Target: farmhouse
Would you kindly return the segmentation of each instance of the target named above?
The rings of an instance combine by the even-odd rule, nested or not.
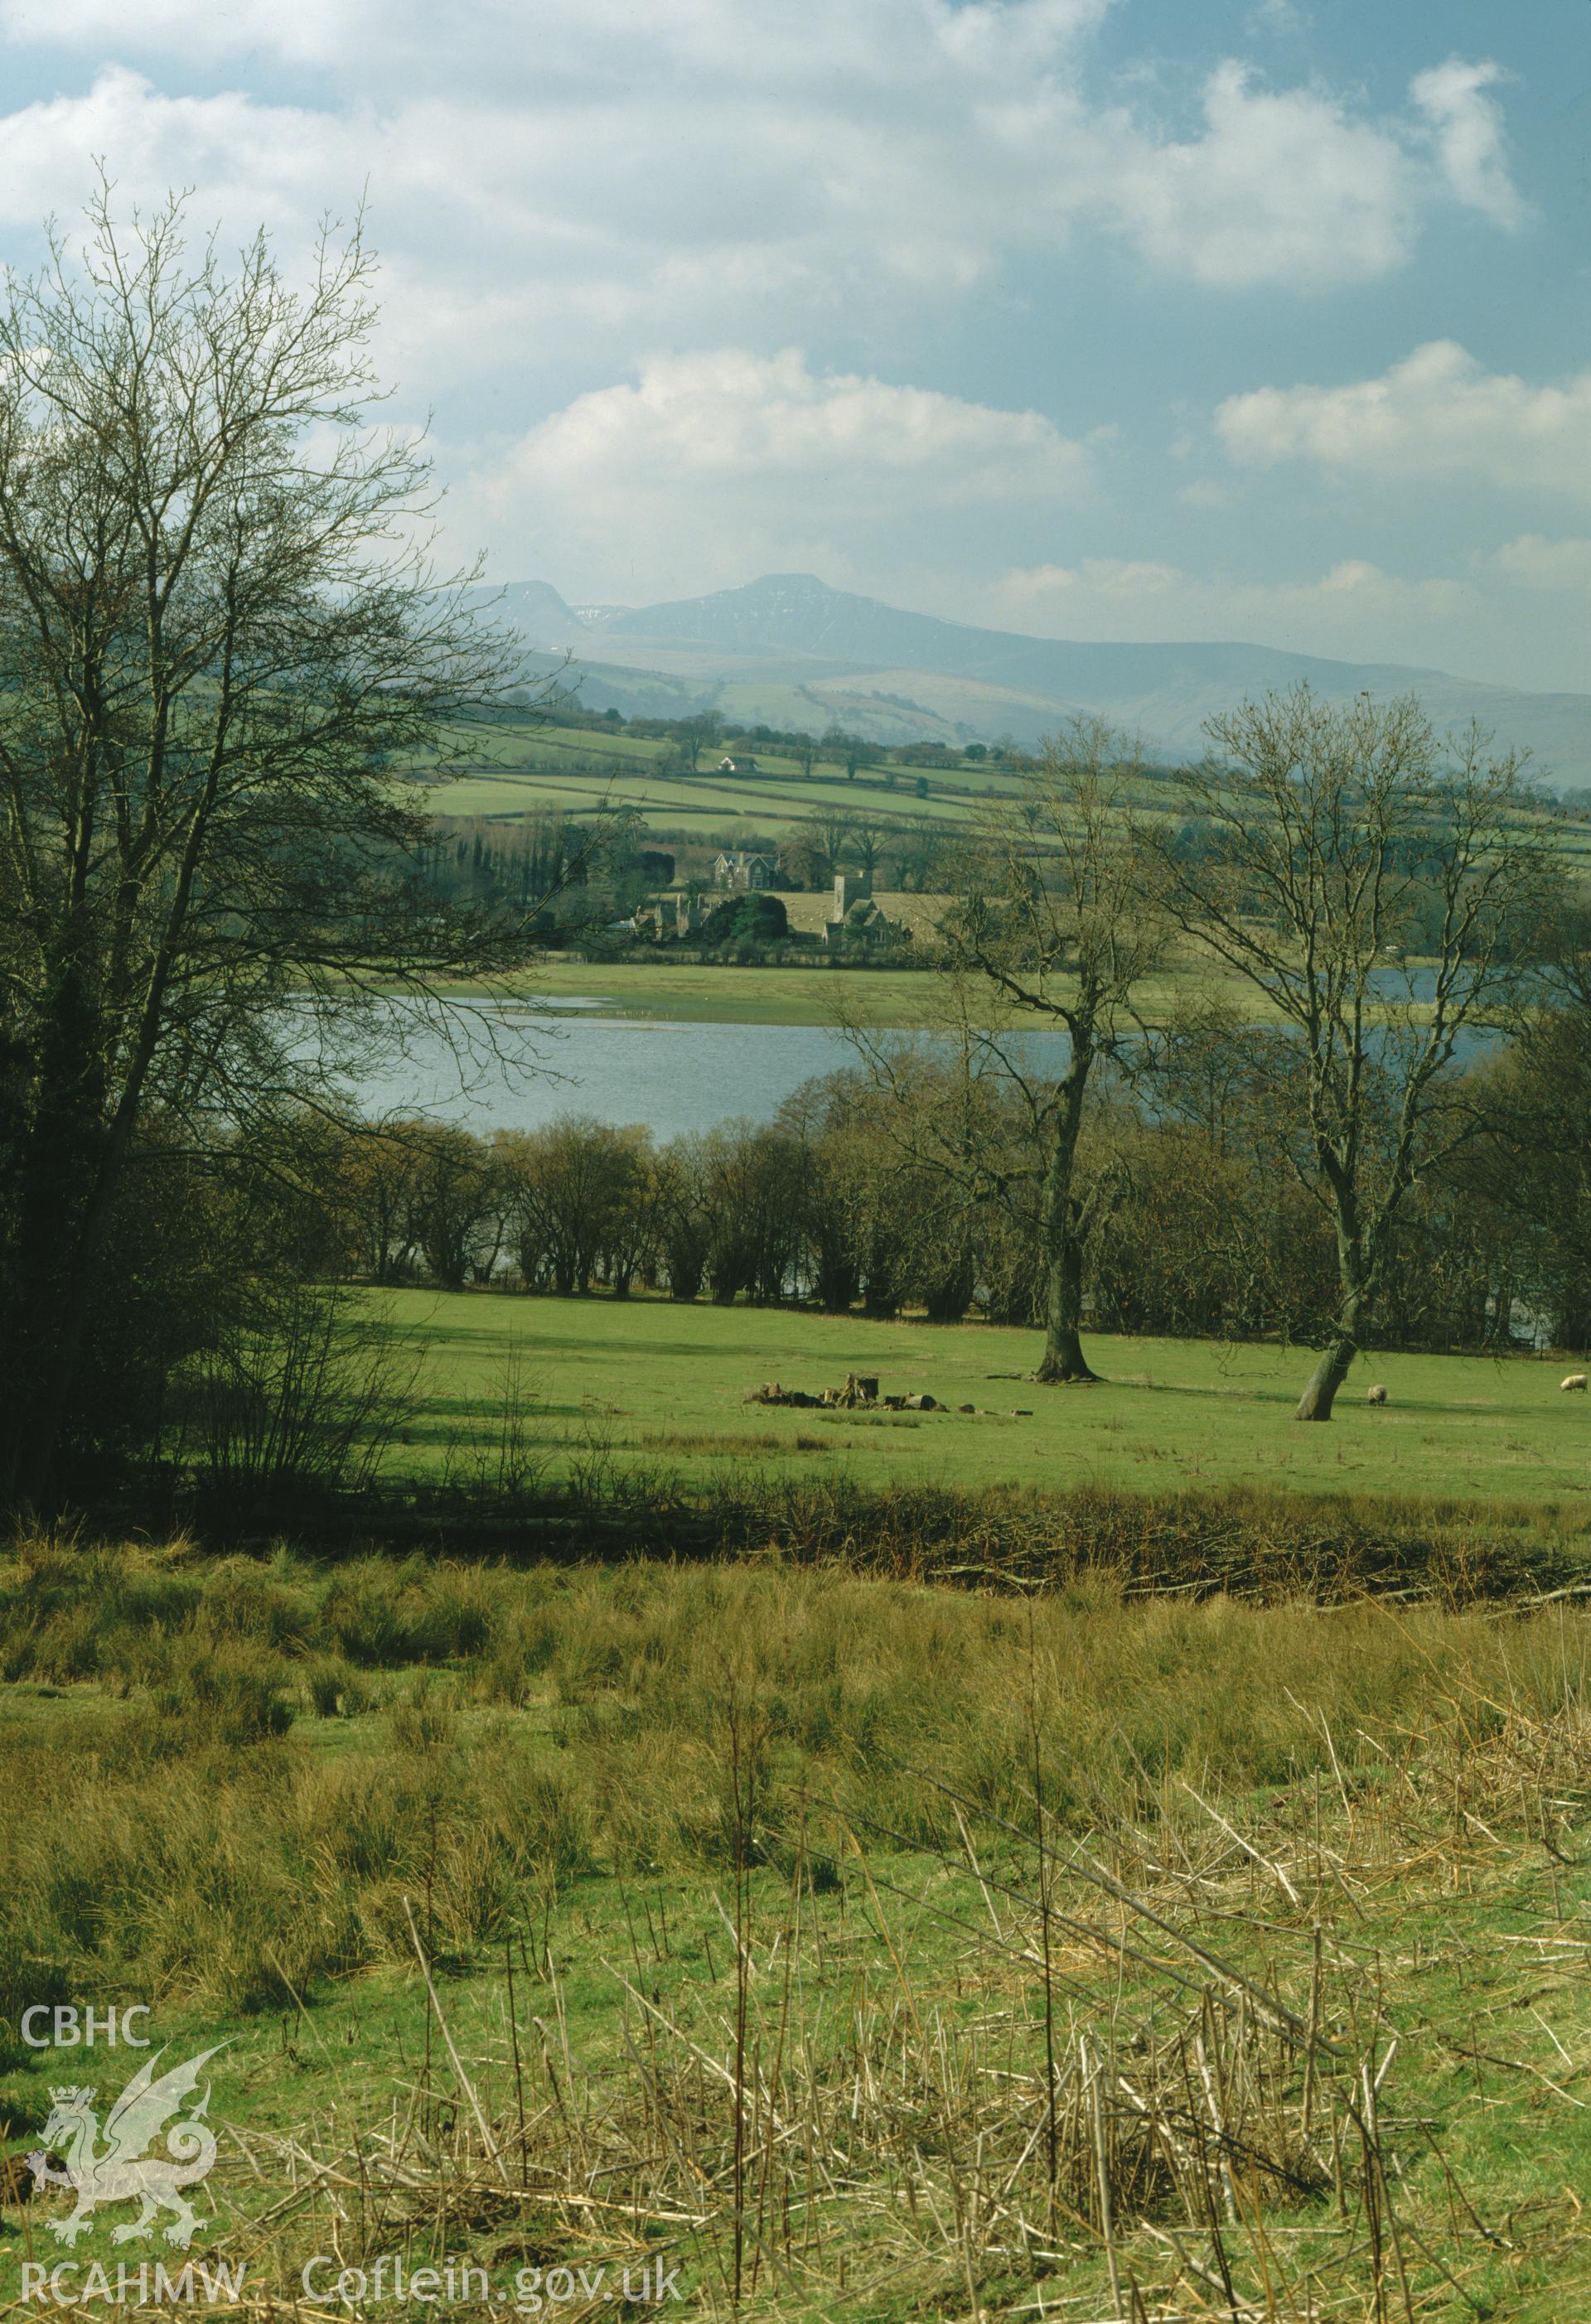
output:
[[[761,853],[745,851],[720,852],[715,862],[713,872],[714,886],[721,890],[738,891],[768,890],[773,886],[777,872],[775,860]]]
[[[726,754],[719,762],[717,771],[723,774],[740,775],[754,775],[760,771],[758,761],[749,754]]]

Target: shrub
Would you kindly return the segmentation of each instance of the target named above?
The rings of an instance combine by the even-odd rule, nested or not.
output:
[[[699,941],[705,948],[734,942],[754,945],[783,941],[790,934],[786,908],[779,896],[759,890],[726,899],[709,913],[699,933]]]

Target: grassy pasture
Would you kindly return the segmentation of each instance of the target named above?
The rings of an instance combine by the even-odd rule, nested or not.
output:
[[[696,824],[710,829],[745,822],[763,830],[792,830],[819,811],[837,811],[876,821],[927,817],[951,825],[967,818],[986,797],[1015,797],[1021,779],[994,768],[927,769],[928,796],[916,796],[917,770],[894,769],[893,784],[883,770],[862,769],[850,779],[840,763],[819,760],[808,776],[792,758],[758,749],[756,774],[727,777],[715,771],[718,750],[703,752],[704,764],[693,774],[664,774],[661,768],[674,746],[662,741],[593,730],[506,727],[461,730],[446,737],[437,755],[441,764],[467,763],[469,770],[437,788],[436,810],[460,816],[520,814],[553,807],[575,816],[593,814],[603,805],[634,805],[655,821]]]
[[[430,1474],[495,1423],[511,1350],[532,1386],[531,1436],[556,1475],[595,1443],[617,1465],[664,1470],[698,1486],[743,1465],[878,1485],[920,1482],[974,1489],[1006,1483],[1045,1491],[1092,1484],[1154,1492],[1244,1486],[1318,1494],[1391,1494],[1555,1504],[1575,1522],[1591,1518],[1591,1404],[1559,1392],[1560,1362],[1391,1354],[1363,1358],[1328,1426],[1298,1425],[1290,1416],[1310,1361],[1305,1350],[1096,1336],[1088,1344],[1104,1379],[1094,1388],[1039,1389],[1031,1384],[1041,1335],[974,1323],[947,1327],[737,1306],[401,1291],[371,1295],[377,1307],[423,1347],[422,1406],[393,1464]],[[979,1411],[874,1415],[746,1405],[745,1392],[768,1380],[818,1392],[853,1370],[880,1375],[885,1393],[927,1391],[950,1408],[971,1402]],[[1388,1386],[1388,1405],[1371,1409],[1363,1397],[1372,1380]]]
[[[673,743],[619,731],[506,724],[446,731],[438,752],[415,763],[420,770],[458,764],[469,770],[440,785],[435,797],[439,812],[468,816],[525,812],[546,806],[587,815],[604,803],[635,806],[655,819],[715,827],[745,822],[764,829],[792,830],[816,812],[832,810],[877,822],[924,817],[953,825],[975,814],[985,799],[1020,797],[1023,779],[997,766],[970,762],[948,768],[861,768],[848,779],[842,763],[819,758],[809,775],[785,753],[756,746],[757,773],[726,777],[715,770],[721,749],[704,750],[702,766],[692,774],[663,774],[662,762],[673,755]],[[1578,869],[1591,860],[1591,825],[1549,806],[1539,817],[1564,857]],[[1136,802],[1152,813],[1170,810],[1175,795],[1152,773],[1135,788]],[[919,774],[926,778],[928,796],[916,796]]]
[[[481,2266],[490,2287],[461,2312],[502,2313],[523,2267],[677,2266],[683,2313],[771,2320],[1250,2316],[1323,2324],[1471,2317],[1562,2324],[1591,2305],[1591,1987],[1586,1980],[1591,1766],[1586,1616],[1121,1602],[1103,1582],[1023,1603],[761,1563],[695,1570],[208,1558],[193,1548],[21,1539],[0,1554],[0,2125],[11,2156],[37,2143],[54,2081],[91,2078],[107,2104],[138,2061],[117,2052],[27,2052],[14,2037],[29,2002],[145,2003],[171,2061],[228,2041],[208,2070],[221,2154],[200,2195],[199,2255],[247,2262],[246,2316],[287,2309],[310,2255]],[[60,2194],[22,2208],[0,2196],[0,2283],[9,2302],[23,2260],[59,2261]],[[106,2204],[72,2257],[110,2264],[169,2254],[110,2243],[126,2207]],[[597,2293],[542,2312],[611,2313]]]
[[[777,968],[702,963],[678,963],[646,950],[621,959],[581,962],[550,954],[493,991],[495,998],[507,991],[525,1000],[544,1000],[555,1013],[560,1005],[600,1000],[617,1016],[684,1022],[832,1024],[837,1001],[875,1026],[904,1029],[920,1028],[931,1019],[935,982],[931,974],[908,970],[837,968],[821,956]]]
[[[834,811],[882,823],[924,816],[952,827],[974,811],[977,800],[965,798],[915,798],[908,790],[885,791],[882,785],[846,784],[844,779],[796,778],[782,782],[659,773],[616,765],[610,775],[537,767],[486,773],[478,769],[438,787],[433,795],[437,812],[458,816],[504,816],[551,808],[576,817],[625,805],[638,809],[654,825],[682,825],[714,831],[744,825],[760,831],[793,832],[817,812]]]
[[[495,996],[541,997],[554,1004],[600,1000],[627,1016],[714,1023],[833,1024],[840,1003],[846,1013],[878,1027],[931,1030],[943,1025],[943,998],[931,971],[839,964],[822,951],[772,967],[675,960],[668,952],[644,945],[616,957],[581,960],[550,953],[493,987]],[[1250,1023],[1273,1021],[1277,1013],[1242,980],[1186,946],[1162,974],[1142,981],[1135,1002],[1148,1023],[1162,1022],[1195,996],[1226,999]],[[910,921],[926,944],[940,898],[880,893],[886,912]],[[828,892],[782,895],[788,916],[797,930],[819,931],[831,902]],[[1422,1016],[1423,1003],[1397,1014]]]

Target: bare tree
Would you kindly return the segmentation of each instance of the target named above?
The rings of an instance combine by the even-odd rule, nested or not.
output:
[[[889,826],[877,822],[853,820],[849,827],[847,842],[849,853],[865,877],[871,882],[883,853],[891,835]]]
[[[1088,1242],[1111,1193],[1110,1173],[1080,1173],[1079,1152],[1093,1077],[1138,1025],[1136,998],[1163,955],[1165,925],[1143,879],[1142,835],[1133,806],[1142,761],[1139,748],[1098,721],[1081,717],[1047,743],[1017,798],[990,804],[975,853],[963,870],[965,900],[947,922],[949,978],[982,980],[1004,1007],[1007,1028],[1042,1022],[1066,1034],[1066,1054],[1053,1074],[1025,1061],[1019,1043],[1002,1038],[1002,1063],[1028,1102],[1039,1153],[1041,1244],[1045,1277],[1045,1349],[1038,1377],[1046,1383],[1094,1380],[1081,1344],[1083,1268]]]
[[[123,229],[100,194],[78,254],[58,235],[37,279],[11,281],[0,301],[0,1052],[6,1099],[0,1131],[0,1499],[46,1495],[106,1226],[142,1121],[238,1126],[313,1080],[318,1033],[347,1020],[376,980],[426,991],[435,972],[499,964],[515,946],[501,914],[446,910],[416,882],[430,818],[407,770],[458,749],[458,729],[521,673],[428,564],[429,471],[407,435],[369,426],[372,258],[355,232],[323,243],[301,292],[284,283],[263,236],[225,267],[213,245],[189,247],[180,201]]]
[[[717,711],[704,710],[694,714],[680,721],[677,729],[681,751],[688,756],[689,771],[698,771],[702,751],[719,742],[723,733],[723,720]]]
[[[865,738],[836,725],[826,730],[821,738],[821,749],[828,756],[843,763],[847,780],[854,780],[858,770],[870,762],[873,754]]]
[[[828,808],[805,818],[796,839],[784,852],[808,886],[821,889],[831,882],[843,860],[851,832],[850,821],[840,812]]]
[[[947,825],[924,815],[895,820],[887,829],[887,851],[894,862],[896,888],[926,891],[939,876],[939,866],[947,853]]]
[[[528,1289],[546,1279],[559,1296],[586,1296],[604,1260],[620,1277],[624,1296],[652,1238],[654,1193],[652,1184],[650,1132],[636,1127],[615,1127],[592,1118],[565,1114],[533,1132],[500,1132],[494,1147],[509,1194],[511,1233],[523,1281]]]
[[[1328,706],[1302,686],[1210,722],[1211,760],[1183,778],[1183,803],[1194,827],[1158,844],[1157,899],[1186,932],[1244,980],[1289,1035],[1283,1064],[1300,1113],[1295,1165],[1335,1227],[1340,1290],[1337,1315],[1295,1416],[1326,1421],[1373,1315],[1388,1265],[1396,1215],[1411,1188],[1475,1132],[1475,1116],[1457,1086],[1456,1060],[1465,1033],[1503,1004],[1519,982],[1532,929],[1557,885],[1550,844],[1517,752],[1492,759],[1478,730],[1442,744],[1414,698]]]

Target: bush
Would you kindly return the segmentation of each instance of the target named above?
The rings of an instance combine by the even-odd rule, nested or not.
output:
[[[715,946],[733,942],[757,945],[782,942],[789,936],[789,924],[785,905],[778,896],[763,892],[753,892],[727,899],[709,914],[698,935],[703,946]]]

